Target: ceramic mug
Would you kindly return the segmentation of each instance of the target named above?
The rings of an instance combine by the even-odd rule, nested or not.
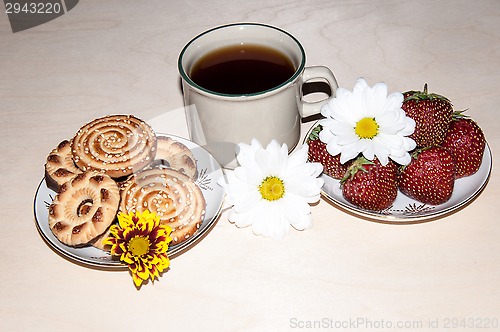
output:
[[[237,167],[236,148],[238,143],[250,143],[253,138],[258,139],[265,147],[273,138],[281,144],[286,143],[290,151],[299,143],[301,118],[317,114],[326,100],[307,102],[303,100],[302,85],[309,81],[320,81],[328,84],[332,93],[339,87],[331,70],[323,66],[305,67],[306,57],[303,47],[297,39],[284,30],[268,25],[253,23],[238,23],[216,27],[200,34],[191,40],[181,51],[178,61],[178,67],[181,78],[187,122],[190,138],[194,142],[206,148],[224,168],[231,169]],[[234,94],[215,92],[197,84],[190,78],[191,71],[196,62],[206,54],[225,47],[245,43],[249,45],[260,45],[278,50],[291,60],[295,68],[293,75],[287,80],[276,86],[261,92],[245,94]]]

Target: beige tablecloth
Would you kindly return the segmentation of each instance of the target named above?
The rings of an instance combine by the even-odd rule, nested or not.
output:
[[[269,1],[168,1],[81,1],[63,16],[29,29],[13,33],[6,12],[0,13],[0,142],[1,146],[0,173],[2,178],[0,244],[0,330],[5,331],[203,331],[286,331],[303,330],[410,331],[478,330],[482,327],[498,327],[500,316],[500,271],[499,176],[495,169],[500,143],[498,114],[500,74],[500,2],[496,1]],[[43,165],[50,150],[89,120],[112,113],[129,113],[151,122],[156,130],[188,137],[176,58],[185,43],[197,34],[213,26],[240,21],[260,22],[279,26],[296,36],[306,48],[308,65],[327,65],[333,70],[341,86],[351,89],[357,77],[365,77],[371,85],[384,80],[391,92],[421,88],[426,81],[432,91],[449,96],[456,109],[466,109],[484,130],[493,156],[493,170],[487,187],[472,203],[450,215],[425,223],[401,226],[378,223],[342,211],[323,199],[312,207],[314,228],[301,232],[293,230],[282,242],[254,236],[250,228],[240,229],[228,222],[225,210],[210,233],[192,249],[171,260],[171,269],[156,282],[136,289],[128,272],[95,269],[71,262],[50,249],[36,230],[33,213],[34,194],[43,176]],[[304,122],[304,133],[314,122]]]

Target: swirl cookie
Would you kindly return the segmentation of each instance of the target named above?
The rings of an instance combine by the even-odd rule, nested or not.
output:
[[[115,218],[119,205],[120,195],[118,187],[115,181],[105,174],[88,171],[79,174],[61,186],[57,194],[49,208],[49,226],[53,233],[61,242],[70,246],[80,246],[88,243],[106,231]]]
[[[164,165],[181,172],[193,179],[195,179],[197,175],[197,171],[196,160],[191,150],[180,142],[168,137],[162,136],[157,136],[157,151],[153,165]]]
[[[155,156],[157,143],[155,134],[150,126],[143,121],[131,115],[112,115],[99,118],[94,120],[81,127],[72,139],[71,148],[72,153],[75,164],[81,169],[85,171],[92,170],[103,172],[113,178],[118,178],[127,176],[143,168],[152,162]]]
[[[172,245],[177,244],[187,239],[195,233],[200,226],[204,218],[205,214],[206,202],[200,189],[193,180],[186,175],[172,169],[156,167],[141,171],[133,176],[124,187],[121,192],[120,212],[127,213],[148,210],[157,214],[160,218],[161,222],[172,227]]]

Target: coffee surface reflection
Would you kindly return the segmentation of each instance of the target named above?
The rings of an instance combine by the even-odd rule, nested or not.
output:
[[[193,82],[205,89],[221,94],[242,95],[252,94],[262,92],[276,87],[284,83],[293,76],[296,70],[295,66],[289,58],[281,52],[273,48],[261,45],[243,44],[237,45],[227,46],[208,53],[201,57],[194,65],[189,75]]]

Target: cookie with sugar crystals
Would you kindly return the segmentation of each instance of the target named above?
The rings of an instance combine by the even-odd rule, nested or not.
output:
[[[191,150],[184,144],[172,138],[163,136],[157,136],[157,152],[152,165],[164,165],[180,172],[194,179],[197,177],[197,165],[196,160]]]
[[[131,115],[110,115],[93,120],[80,128],[71,141],[71,149],[74,161],[77,166],[84,171],[93,170],[103,172],[113,178],[121,178],[142,169],[153,161],[156,153],[157,142],[155,133],[149,125],[142,120]]]
[[[163,224],[169,225],[172,229],[171,236],[173,245],[183,242],[194,234],[199,228],[204,219],[206,208],[206,203],[202,191],[194,181],[186,175],[180,172],[169,168],[158,167],[154,167],[138,172],[132,176],[121,189],[121,195],[120,212],[127,213],[148,210],[157,214]]]

